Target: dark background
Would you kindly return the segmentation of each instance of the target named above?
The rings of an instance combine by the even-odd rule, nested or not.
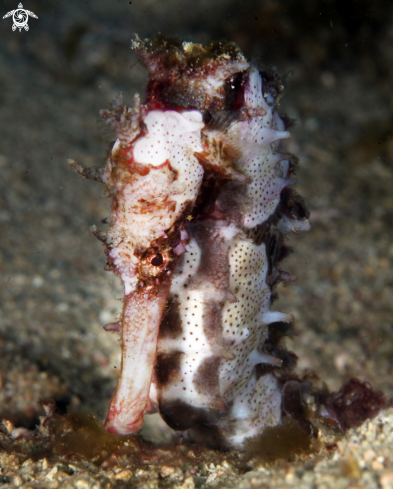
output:
[[[48,2],[24,0],[23,7],[34,12],[39,18],[29,20],[29,32],[11,31],[12,18],[1,20],[0,29],[0,414],[28,426],[35,425],[39,398],[53,397],[60,409],[87,409],[103,418],[116,382],[120,349],[115,335],[102,330],[103,324],[114,320],[121,307],[121,286],[116,278],[103,270],[105,259],[101,244],[89,233],[89,227],[108,215],[109,203],[102,198],[102,187],[97,183],[81,180],[68,169],[67,158],[75,158],[84,166],[101,165],[106,153],[108,133],[97,114],[121,91],[128,104],[138,90],[142,95],[147,73],[128,48],[135,32],[142,38],[161,32],[199,43],[223,39],[236,41],[247,57],[268,68],[275,66],[282,73],[294,70],[281,110],[297,120],[288,149],[299,156],[298,187],[311,211],[312,231],[289,239],[295,253],[285,262],[284,268],[300,277],[297,283],[279,289],[280,298],[274,308],[295,314],[298,336],[289,345],[299,356],[299,369],[312,368],[332,388],[337,389],[346,378],[355,375],[392,395],[393,235],[393,116],[393,2],[377,0],[305,0],[267,1],[189,0],[76,1]],[[1,1],[1,16],[17,7],[18,0]]]

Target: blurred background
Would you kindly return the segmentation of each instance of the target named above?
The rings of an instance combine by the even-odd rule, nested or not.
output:
[[[160,32],[203,44],[222,39],[236,42],[248,58],[283,74],[294,71],[280,109],[296,121],[287,149],[299,156],[298,190],[305,198],[311,213],[311,232],[289,238],[294,252],[282,267],[298,276],[298,282],[281,288],[274,309],[295,314],[298,336],[287,344],[299,357],[299,370],[312,369],[332,389],[338,389],[344,380],[355,375],[391,396],[393,388],[392,292],[393,232],[393,3],[388,0],[245,0],[182,0],[52,1],[24,0],[24,7],[39,16],[29,20],[29,31],[12,31],[12,18],[0,21],[0,416],[31,428],[37,421],[39,399],[53,397],[61,414],[70,408],[88,410],[103,419],[119,372],[120,347],[115,333],[106,333],[101,326],[115,319],[121,308],[122,289],[117,278],[104,270],[105,258],[102,245],[88,230],[109,214],[109,202],[102,197],[102,185],[79,179],[68,167],[66,158],[74,158],[84,166],[101,165],[108,150],[107,131],[99,119],[98,110],[107,107],[120,91],[129,105],[136,91],[143,96],[147,72],[130,51],[130,40],[136,32],[142,39]],[[0,16],[16,8],[18,0],[2,1]]]

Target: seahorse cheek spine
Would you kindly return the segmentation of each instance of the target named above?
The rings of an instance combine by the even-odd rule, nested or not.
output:
[[[267,426],[275,426],[281,422],[284,378],[279,373],[290,367],[293,356],[269,334],[273,326],[284,334],[293,316],[271,310],[273,288],[278,281],[292,281],[294,277],[280,270],[278,263],[287,254],[283,234],[308,230],[307,213],[298,195],[287,187],[293,183],[294,157],[282,153],[280,140],[289,136],[277,111],[277,101],[283,89],[279,78],[271,75],[262,77],[256,68],[248,64],[236,46],[217,44],[207,47],[160,38],[154,41],[135,41],[134,48],[150,71],[146,103],[142,106],[137,97],[134,110],[124,107],[120,97],[111,111],[102,111],[102,116],[119,137],[104,168],[89,176],[102,180],[113,199],[111,216],[106,221],[110,226],[106,234],[92,229],[105,244],[109,268],[119,274],[124,284],[124,303],[121,321],[106,328],[122,330],[122,366],[120,378],[106,421],[107,430],[116,433],[135,433],[143,425],[143,414],[157,408],[166,422],[175,429],[189,430],[191,437],[210,429],[229,446],[241,448],[248,437],[257,435]],[[88,171],[78,167],[76,171],[87,176]]]

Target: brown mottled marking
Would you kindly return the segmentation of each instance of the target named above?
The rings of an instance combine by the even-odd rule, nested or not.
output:
[[[159,406],[160,413],[166,423],[173,429],[183,431],[195,426],[207,424],[215,424],[219,417],[220,411],[216,409],[200,408],[195,407],[178,399],[166,402],[167,401],[160,399]]]
[[[219,396],[219,374],[218,370],[221,361],[220,357],[214,356],[207,357],[200,366],[195,374],[193,381],[199,394],[208,394],[213,398]]]
[[[212,348],[216,347],[217,350],[222,349],[224,346],[222,340],[222,310],[225,303],[209,302],[204,304],[204,313],[203,330]]]
[[[309,218],[310,213],[306,206],[302,197],[291,187],[288,187],[283,189],[281,193],[281,198],[278,211],[280,215],[286,215],[291,218],[300,219]]]
[[[201,250],[202,257],[204,257],[199,266],[198,275],[195,279],[195,283],[212,283],[216,289],[224,292],[229,289],[229,260],[228,256],[229,244],[220,234],[220,223],[212,219],[205,219],[190,226],[190,231]]]
[[[157,362],[155,366],[155,379],[159,387],[164,387],[169,383],[178,376],[180,368],[181,352],[174,352],[176,353],[164,354],[159,354],[157,357]]]
[[[168,299],[167,303],[167,307],[162,320],[160,327],[159,335],[159,339],[167,338],[174,339],[181,335],[182,331],[182,326],[181,319],[179,313],[179,304],[177,299],[173,296]]]

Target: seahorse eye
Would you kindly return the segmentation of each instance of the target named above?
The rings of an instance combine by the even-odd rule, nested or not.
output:
[[[152,265],[157,267],[162,265],[164,261],[163,257],[161,253],[157,253],[157,254],[151,261],[151,263]]]
[[[147,250],[144,255],[140,259],[139,268],[139,272],[141,279],[146,280],[157,277],[161,275],[167,270],[168,266],[172,260],[171,253],[167,250],[163,249],[159,252],[156,250]]]

